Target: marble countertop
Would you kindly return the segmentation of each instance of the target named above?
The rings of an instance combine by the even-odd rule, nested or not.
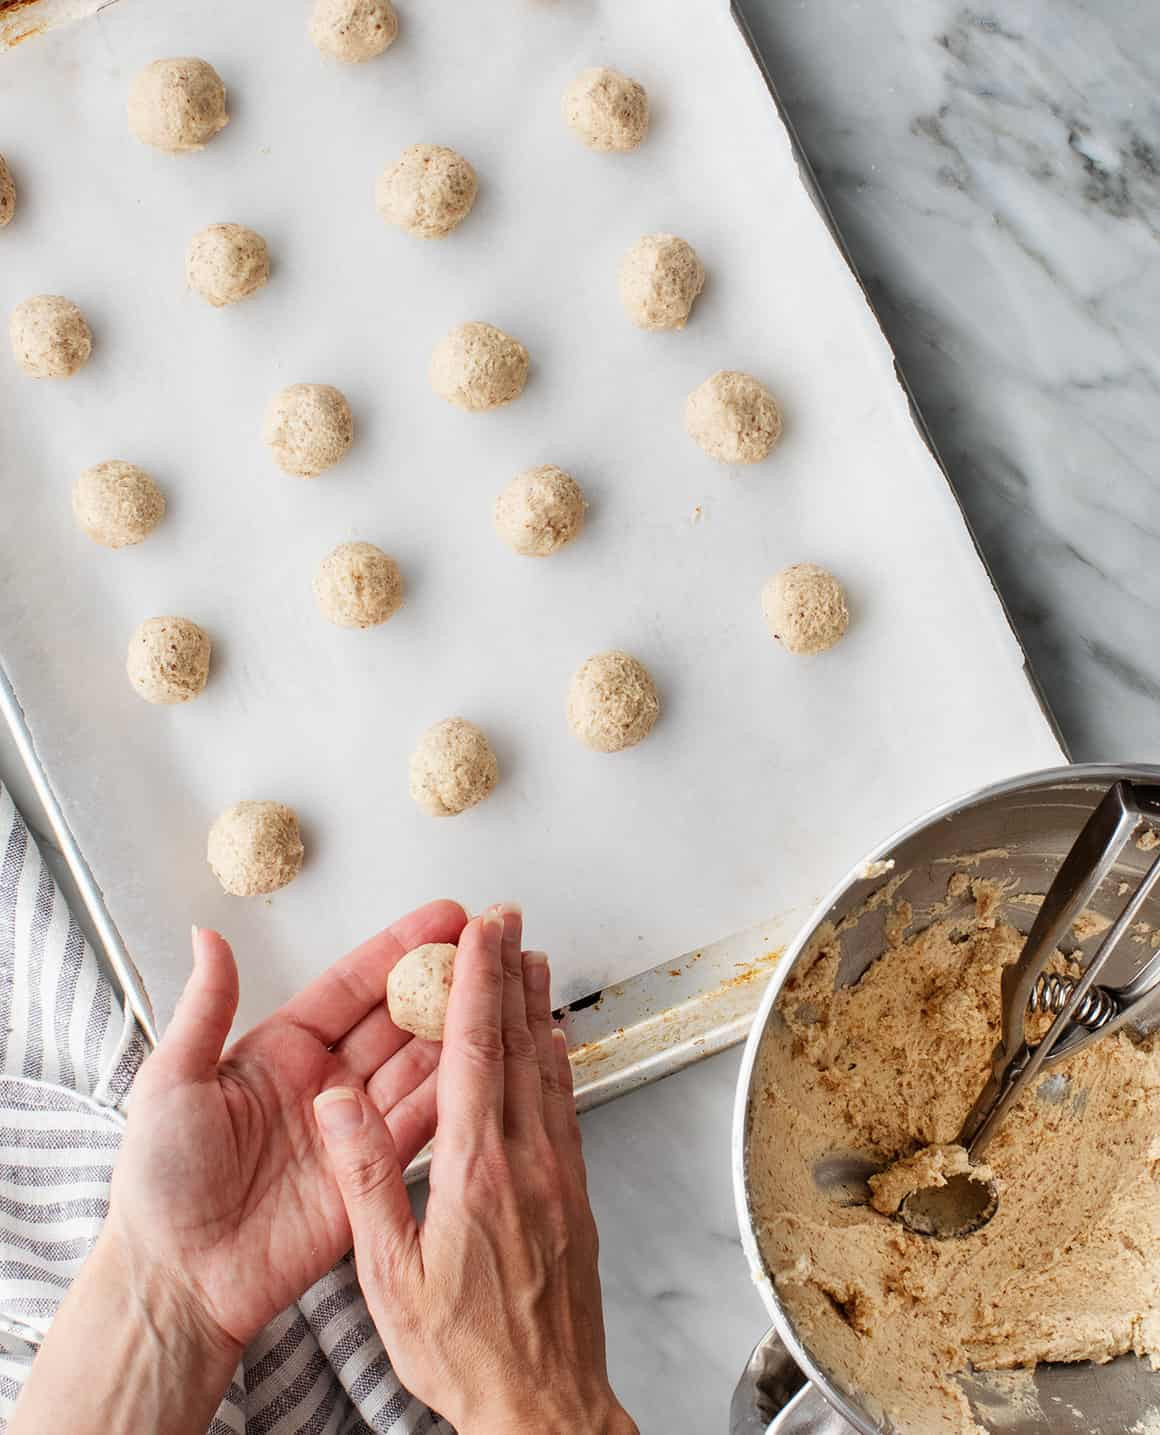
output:
[[[1160,444],[1160,11],[1134,0],[1008,0],[985,11],[940,0],[744,0],[755,35],[915,393],[1073,754],[1083,760],[1160,761]],[[738,1057],[734,1051],[588,1115],[584,1121],[592,1191],[601,1230],[610,1360],[616,1387],[647,1433],[725,1431],[731,1387],[767,1322],[736,1242],[729,1173],[729,1116]],[[37,815],[10,746],[0,737],[0,772],[34,823]]]

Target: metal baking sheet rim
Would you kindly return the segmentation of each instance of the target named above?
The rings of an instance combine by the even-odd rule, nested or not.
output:
[[[563,1014],[575,1071],[577,1106],[586,1110],[687,1067],[744,1040],[766,980],[783,953],[757,927],[726,937],[709,948],[676,958],[572,1004]],[[44,810],[50,830],[73,879],[111,974],[151,1045],[157,1041],[157,1027],[149,995],[67,821],[36,750],[32,733],[13,687],[0,664],[0,706],[18,752]],[[881,327],[879,318],[781,100],[738,0],[731,0],[731,13],[789,136],[800,179]],[[0,0],[0,48],[9,47],[57,24],[98,12],[113,0]],[[989,577],[991,571],[897,360],[894,371],[907,398],[913,423],[953,494],[978,557]],[[992,578],[992,587],[1023,655],[1026,679],[1064,754],[1070,756],[1004,601]],[[421,1155],[409,1174],[422,1175],[427,1163]]]

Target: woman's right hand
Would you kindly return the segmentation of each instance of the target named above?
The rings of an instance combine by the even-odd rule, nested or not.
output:
[[[361,1091],[330,1088],[315,1101],[317,1119],[353,1232],[356,1263],[368,1305],[401,1380],[415,1395],[449,1419],[463,1435],[518,1435],[559,1431],[582,1435],[630,1435],[636,1428],[613,1395],[607,1375],[595,1225],[589,1204],[566,1043],[552,1027],[547,959],[542,953],[522,953],[520,912],[497,907],[468,924],[460,939],[438,1079],[438,1127],[424,1224],[416,1224],[389,1129]]]

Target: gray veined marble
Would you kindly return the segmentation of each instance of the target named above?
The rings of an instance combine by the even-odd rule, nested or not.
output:
[[[789,4],[749,0],[749,15],[782,96],[880,313],[1073,752],[1078,758],[1157,758],[1160,750],[1160,244],[1160,8],[1130,0],[1010,0],[980,8],[934,0],[802,0]]]

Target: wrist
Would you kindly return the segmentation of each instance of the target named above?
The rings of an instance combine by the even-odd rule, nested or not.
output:
[[[544,1389],[529,1401],[467,1419],[456,1425],[461,1435],[639,1435],[638,1427],[609,1388],[593,1398],[564,1399],[559,1391]]]

